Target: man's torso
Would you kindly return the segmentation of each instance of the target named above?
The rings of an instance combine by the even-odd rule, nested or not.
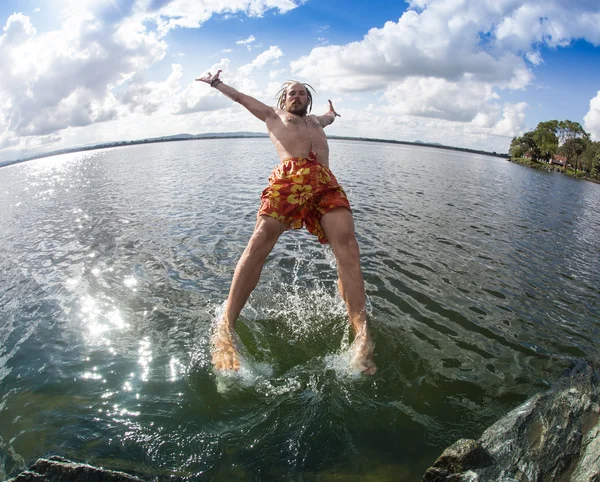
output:
[[[291,157],[302,157],[309,158],[311,151],[316,157],[317,161],[326,167],[329,165],[329,150],[326,136],[324,131],[316,116],[312,115],[302,116],[295,115],[279,109],[275,109],[275,116],[267,120],[266,124],[270,137],[274,144],[281,160]]]

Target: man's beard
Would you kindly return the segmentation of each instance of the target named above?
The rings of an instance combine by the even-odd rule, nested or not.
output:
[[[288,108],[288,112],[299,116],[304,116],[307,114],[308,108],[308,103],[302,107],[300,103],[294,104],[293,102]]]

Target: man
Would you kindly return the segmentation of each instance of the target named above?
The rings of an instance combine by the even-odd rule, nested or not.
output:
[[[236,267],[224,313],[215,330],[212,362],[216,370],[238,370],[240,365],[232,336],[236,320],[248,298],[258,282],[265,261],[281,234],[288,229],[297,229],[305,225],[309,231],[317,236],[320,242],[330,244],[336,258],[338,274],[338,287],[347,307],[350,322],[355,334],[352,364],[366,375],[375,373],[376,367],[373,361],[373,346],[367,326],[364,284],[359,262],[359,249],[354,233],[353,217],[346,195],[329,169],[329,148],[323,128],[332,123],[338,115],[329,100],[329,111],[321,116],[307,115],[313,103],[308,84],[291,81],[282,87],[277,108],[271,107],[221,82],[221,69],[214,75],[208,74],[195,80],[207,83],[244,107],[257,118],[264,122],[281,161],[269,177],[269,185],[263,192],[254,232]]]

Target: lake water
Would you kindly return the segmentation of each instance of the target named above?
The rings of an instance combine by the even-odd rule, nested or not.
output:
[[[331,254],[304,230],[284,233],[265,266],[260,282],[236,328],[244,344],[245,367],[238,377],[215,376],[210,365],[210,332],[227,294],[234,267],[252,231],[261,192],[277,159],[268,139],[190,141],[132,146],[58,156],[0,168],[0,479],[13,476],[38,457],[53,454],[161,480],[345,480],[416,481],[447,445],[462,437],[477,438],[488,425],[533,394],[548,388],[575,357],[598,360],[600,352],[600,185],[522,167],[502,159],[431,148],[331,140],[331,167],[353,204],[378,371],[374,377],[357,377],[344,368],[350,334],[336,286]]]

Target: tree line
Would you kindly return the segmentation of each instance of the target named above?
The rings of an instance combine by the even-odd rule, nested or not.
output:
[[[535,161],[549,162],[554,159],[556,155],[567,158],[562,171],[566,173],[569,165],[578,177],[590,177],[600,181],[600,142],[591,141],[590,136],[579,123],[568,120],[561,121],[553,120],[539,123],[535,130],[525,133],[520,137],[516,137],[512,139],[509,151],[510,158],[517,158],[528,157]]]

